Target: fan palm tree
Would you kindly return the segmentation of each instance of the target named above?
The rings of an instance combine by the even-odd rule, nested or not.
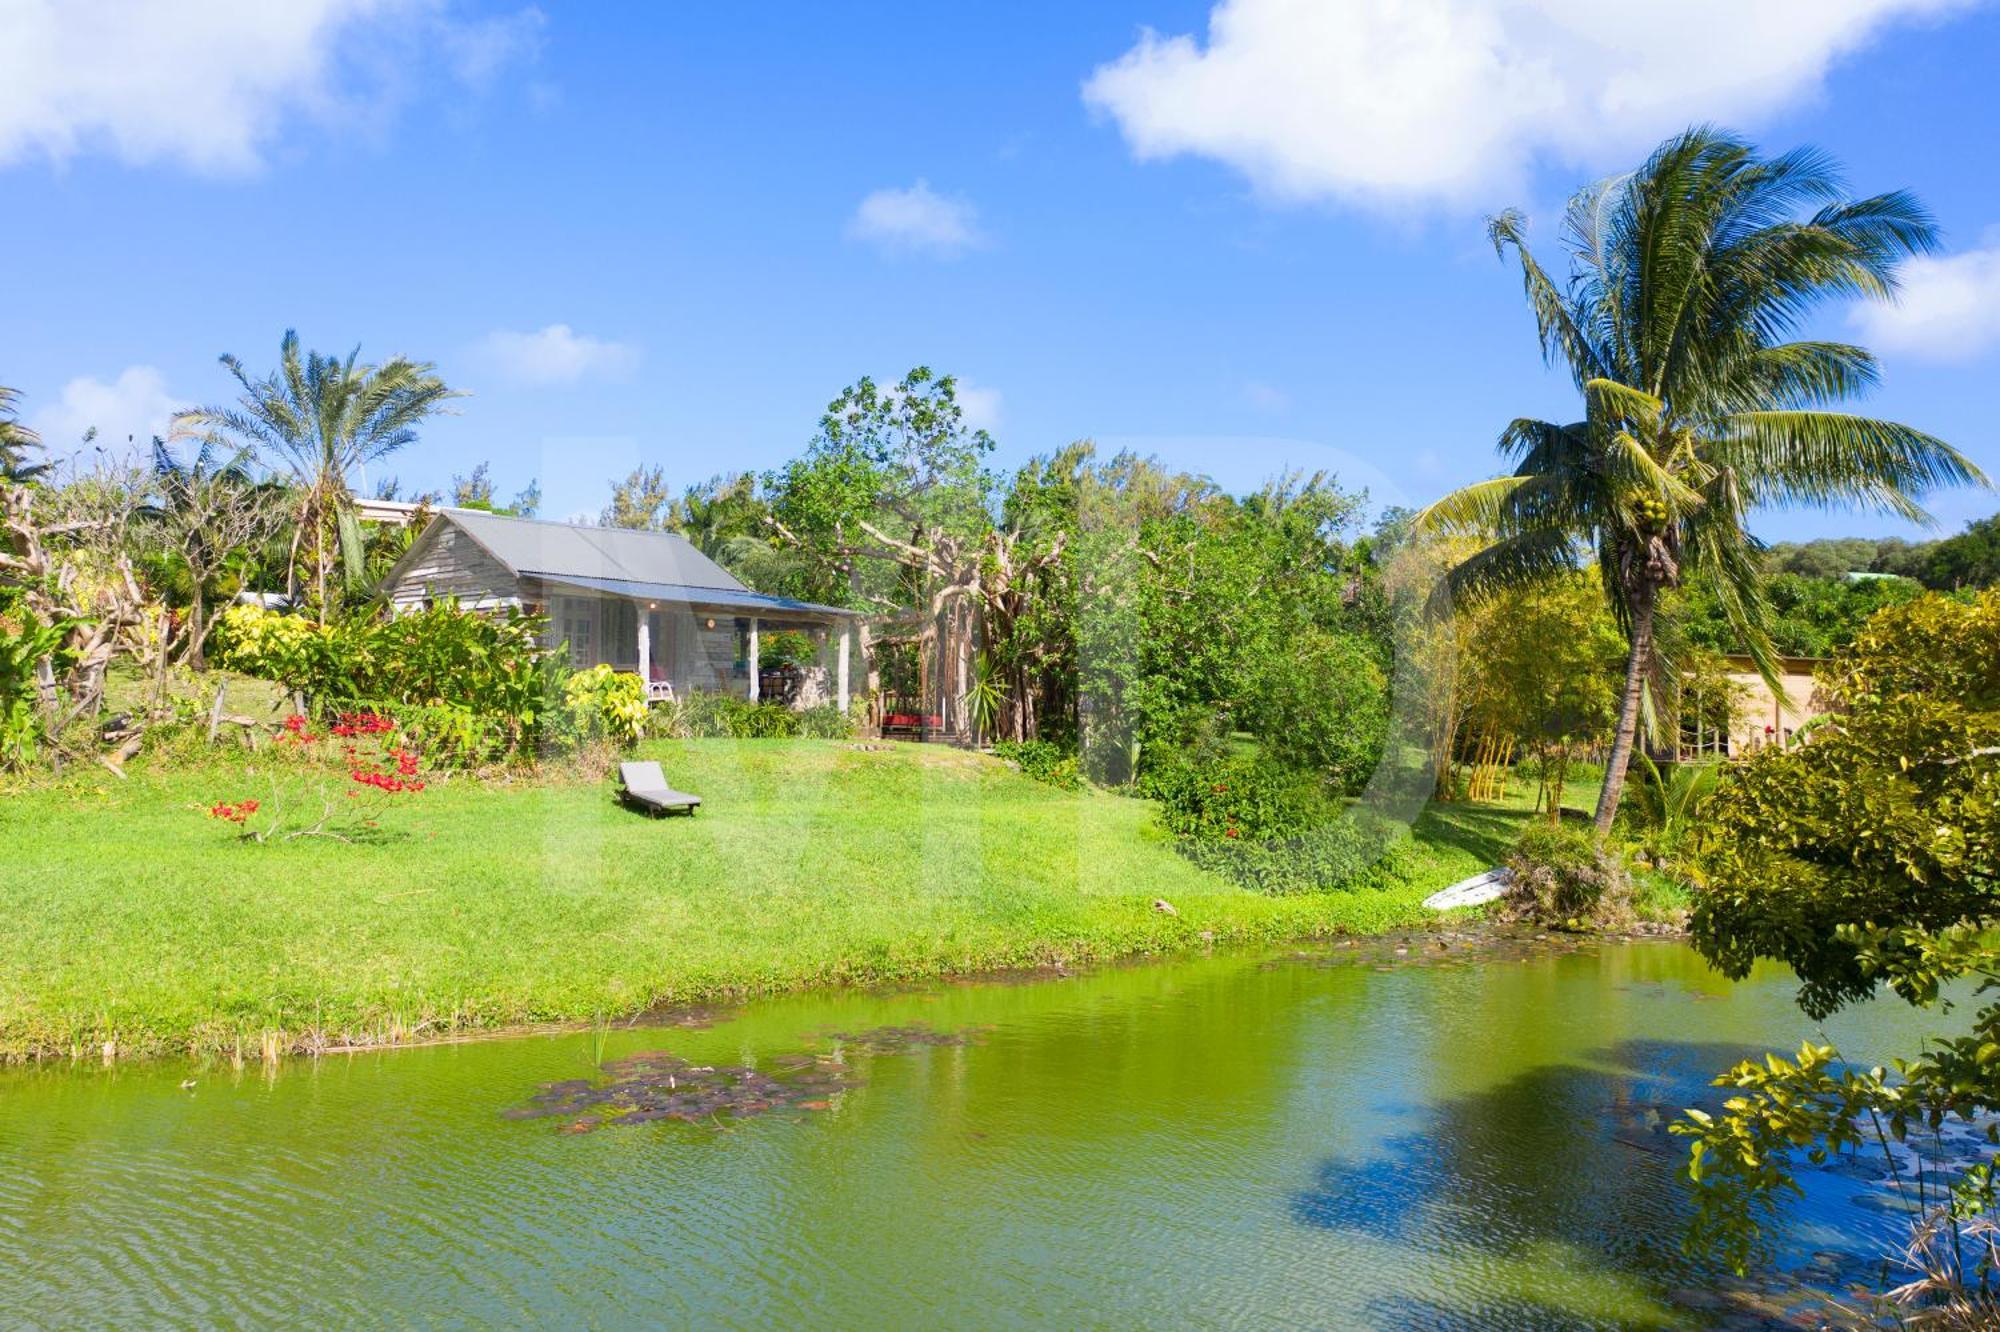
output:
[[[1775,673],[1749,513],[1767,505],[1854,506],[1928,523],[1917,499],[1938,486],[1985,481],[1975,465],[1940,439],[1902,425],[1830,409],[1876,382],[1876,361],[1860,346],[1792,337],[1809,314],[1829,298],[1888,298],[1902,259],[1934,248],[1937,230],[1926,211],[1905,192],[1847,200],[1832,162],[1810,149],[1762,159],[1746,142],[1708,127],[1667,140],[1636,172],[1599,183],[1575,196],[1564,215],[1567,279],[1553,277],[1527,248],[1522,215],[1509,211],[1489,223],[1496,250],[1517,255],[1546,359],[1566,364],[1582,396],[1582,419],[1568,424],[1520,418],[1503,430],[1498,447],[1515,472],[1460,489],[1424,510],[1416,524],[1423,533],[1477,533],[1488,543],[1449,572],[1440,594],[1474,597],[1592,559],[1630,644],[1623,695],[1595,823],[1602,833],[1615,817],[1654,659],[1654,625],[1663,593],[1693,574],[1711,582],[1739,634],[1768,677]]]
[[[345,359],[301,350],[296,332],[288,329],[282,341],[279,368],[264,379],[253,379],[233,354],[219,358],[243,390],[235,407],[198,407],[175,417],[174,438],[189,438],[220,434],[258,452],[271,469],[289,475],[296,491],[288,592],[296,594],[298,554],[310,538],[320,620],[325,622],[333,557],[338,550],[350,584],[362,578],[363,546],[349,476],[416,440],[419,425],[462,394],[449,390],[430,365],[398,356],[376,366],[358,364],[358,348]]]
[[[45,461],[32,463],[27,461],[27,452],[43,448],[38,433],[18,421],[16,411],[19,391],[0,385],[0,480],[15,483],[24,483],[38,478],[50,470],[51,464]]]

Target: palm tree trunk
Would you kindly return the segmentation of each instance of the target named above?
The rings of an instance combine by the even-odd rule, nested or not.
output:
[[[307,518],[310,511],[309,505],[302,509],[294,529],[288,552],[286,571],[286,584],[285,595],[289,607],[295,609],[298,595],[298,562],[301,546],[305,535]]]
[[[327,584],[328,564],[324,515],[315,523],[315,549],[318,607],[318,623],[323,627],[327,622]]]
[[[1609,832],[1618,809],[1637,731],[1644,685],[1650,663],[1657,589],[1648,581],[1639,588],[1633,599],[1631,644],[1621,707],[1594,820],[1596,831],[1601,836]]]

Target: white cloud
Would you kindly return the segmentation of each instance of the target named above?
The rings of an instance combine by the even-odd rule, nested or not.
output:
[[[1253,380],[1246,383],[1243,390],[1246,399],[1252,407],[1262,412],[1274,414],[1282,413],[1291,406],[1291,397],[1281,389],[1262,380]]]
[[[35,157],[61,162],[85,152],[106,152],[128,163],[172,162],[207,174],[255,171],[286,124],[301,117],[350,129],[397,99],[406,81],[439,68],[475,88],[491,80],[503,63],[532,54],[541,16],[531,10],[506,18],[461,21],[443,0],[192,0],[167,5],[141,0],[0,0],[0,165]]]
[[[525,383],[542,385],[575,383],[586,378],[618,379],[632,372],[641,356],[638,347],[578,333],[567,324],[557,323],[532,332],[498,330],[488,335],[479,348],[483,359],[503,373]]]
[[[1246,175],[1271,202],[1343,202],[1392,207],[1418,203],[1504,205],[1538,163],[1599,166],[1639,152],[1694,121],[1740,121],[1813,94],[1833,62],[1866,44],[1892,20],[1962,8],[1963,0],[1447,0],[1223,0],[1211,10],[1206,41],[1145,31],[1130,52],[1096,70],[1082,88],[1086,103],[1114,119],[1142,161],[1192,154],[1221,161]]]
[[[64,456],[82,446],[84,434],[95,428],[95,444],[111,452],[123,452],[129,439],[136,448],[147,449],[153,436],[166,437],[174,412],[195,405],[168,392],[163,374],[153,366],[139,365],[127,368],[110,384],[88,376],[70,379],[56,401],[29,418],[54,456]]]
[[[962,411],[964,423],[968,429],[996,432],[1001,425],[1003,401],[1001,390],[978,385],[960,378],[955,385],[956,399]]]
[[[1987,246],[1944,257],[1919,257],[1906,262],[1901,274],[1901,288],[1894,303],[1874,303],[1855,307],[1851,316],[1864,341],[1875,349],[1938,361],[1967,361],[2000,344],[2000,234],[1989,233]]]
[[[886,188],[874,191],[862,200],[847,227],[848,238],[871,242],[886,250],[916,252],[943,258],[954,257],[982,243],[975,207],[963,197],[940,195],[921,178],[908,188]]]
[[[537,8],[530,7],[513,13],[446,25],[439,35],[439,44],[457,78],[469,87],[483,91],[507,68],[534,59],[540,52],[547,17]]]

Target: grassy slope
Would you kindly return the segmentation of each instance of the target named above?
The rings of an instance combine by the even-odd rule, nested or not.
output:
[[[300,790],[299,772],[230,758],[196,770],[134,771],[124,783],[101,771],[6,796],[0,812],[0,1056],[91,1051],[111,1039],[126,1053],[402,1039],[453,1028],[622,1017],[657,1003],[826,982],[910,978],[956,970],[1070,962],[1196,945],[1205,930],[1221,941],[1382,930],[1422,920],[1425,893],[1494,862],[1522,815],[1493,809],[1434,810],[1418,823],[1418,870],[1407,888],[1274,899],[1242,892],[1185,864],[1152,825],[1150,804],[1106,794],[1058,794],[980,756],[903,744],[872,752],[833,742],[702,742],[653,744],[674,783],[708,800],[698,818],[654,821],[620,810],[597,781],[436,785],[386,816],[393,841],[243,845],[201,811],[214,801]],[[1178,916],[1154,911],[1153,898],[1170,900]]]

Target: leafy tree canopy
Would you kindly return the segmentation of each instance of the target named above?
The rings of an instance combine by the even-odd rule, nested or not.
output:
[[[1727,975],[1740,979],[1760,957],[1782,960],[1801,978],[1800,1005],[1817,1019],[1886,985],[1911,1004],[1932,1005],[1950,980],[1976,976],[1988,991],[2000,980],[2000,950],[1991,931],[2000,920],[2000,590],[1966,603],[1934,596],[1879,612],[1822,680],[1837,710],[1800,746],[1767,749],[1730,769],[1701,853],[1692,929],[1696,948]],[[1873,1124],[1896,1137],[2000,1108],[2000,1003],[1984,1001],[1963,1035],[1936,1041],[1889,1072],[1843,1066],[1832,1048],[1806,1044],[1795,1058],[1740,1065],[1719,1081],[1738,1093],[1718,1116],[1697,1115],[1681,1129],[1695,1139],[1691,1172],[1702,1187],[1696,1239],[1718,1248],[1740,1268],[1761,1248],[1761,1225],[1791,1188],[1792,1153],[1855,1148]],[[1950,1230],[1995,1206],[1990,1158],[1959,1181],[1941,1217]]]

